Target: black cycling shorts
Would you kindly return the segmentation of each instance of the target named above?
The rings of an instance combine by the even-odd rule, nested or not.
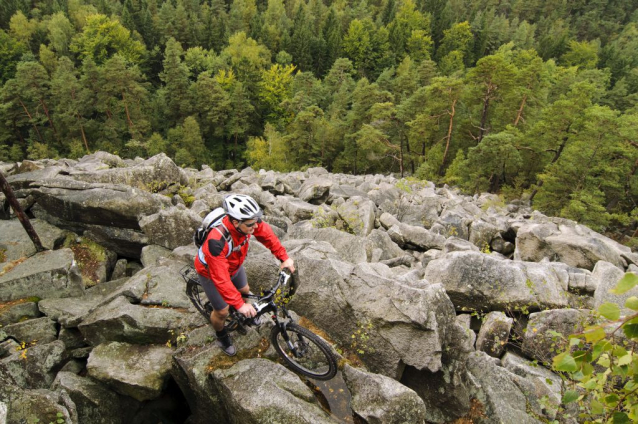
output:
[[[203,288],[213,308],[218,311],[225,309],[228,305],[221,296],[215,284],[212,280],[201,275],[199,275],[199,281]],[[236,273],[230,278],[235,287],[239,290],[247,285],[247,279],[245,270],[243,264]]]

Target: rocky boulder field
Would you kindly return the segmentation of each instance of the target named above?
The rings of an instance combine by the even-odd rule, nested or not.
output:
[[[49,160],[0,163],[1,169],[47,250],[38,253],[2,193],[0,199],[0,423],[201,423],[538,423],[561,420],[561,378],[539,364],[550,362],[558,347],[551,333],[568,335],[580,329],[599,305],[636,295],[637,288],[619,297],[608,291],[627,272],[638,272],[638,253],[573,221],[545,216],[522,202],[505,204],[495,195],[468,196],[427,182],[376,175],[357,176],[329,173],[320,167],[292,173],[245,170],[182,169],[162,154],[146,159],[126,160],[100,151],[79,160]],[[300,287],[289,306],[302,324],[325,338],[339,355],[340,374],[324,385],[303,379],[282,365],[269,342],[270,322],[235,339],[239,355],[228,359],[214,343],[214,331],[189,303],[180,270],[191,263],[196,252],[191,236],[204,216],[230,192],[249,194],[263,207],[267,220],[295,260]],[[279,266],[270,252],[253,239],[245,266],[253,291],[271,287]]]

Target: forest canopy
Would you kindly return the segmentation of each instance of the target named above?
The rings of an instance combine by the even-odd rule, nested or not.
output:
[[[632,237],[638,212],[638,3],[633,0],[547,2],[536,0],[363,0],[356,2],[337,0],[0,0],[0,161],[64,157],[77,158],[100,149],[131,158],[165,152],[180,165],[197,167],[205,163],[216,169],[251,167],[287,171],[320,165],[335,173],[394,173],[458,186],[470,193],[487,191],[511,198],[527,196],[540,211],[585,223],[599,230],[622,229]]]

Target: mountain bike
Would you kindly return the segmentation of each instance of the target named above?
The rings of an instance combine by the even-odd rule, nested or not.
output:
[[[296,280],[288,269],[282,269],[273,287],[259,295],[248,294],[242,297],[254,300],[252,304],[257,312],[256,318],[269,312],[274,323],[270,337],[271,342],[279,355],[294,371],[311,378],[318,380],[328,380],[333,378],[337,371],[337,359],[326,342],[318,336],[295,322],[286,307],[297,287]],[[210,315],[213,309],[208,300],[199,281],[197,272],[192,266],[188,266],[179,271],[186,282],[186,293],[197,310],[210,322]],[[226,330],[230,332],[235,331],[241,334],[246,334],[252,320],[239,313],[231,306],[225,325]]]

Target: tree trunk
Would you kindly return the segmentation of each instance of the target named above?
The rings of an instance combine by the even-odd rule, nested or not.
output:
[[[451,112],[449,112],[450,119],[449,121],[448,132],[446,138],[446,145],[442,162],[439,169],[438,174],[439,176],[443,176],[444,174],[445,167],[448,153],[451,142],[451,137],[453,129],[453,122],[455,115],[455,107],[457,100],[456,98],[451,105]]]
[[[9,184],[2,173],[0,171],[0,190],[4,193],[20,222],[34,244],[38,253],[45,250],[38,236],[25,213],[24,213]]]
[[[49,110],[48,109],[43,99],[39,99],[40,103],[42,106],[46,116],[53,130],[54,134],[56,136],[56,140],[58,138],[58,134],[55,126],[50,116]]]
[[[491,98],[492,87],[490,86],[485,96],[483,105],[483,109],[482,113],[478,140],[477,144],[479,144],[482,140],[487,131],[486,132],[487,118],[489,109],[489,105]]]
[[[22,101],[20,98],[19,101],[23,108],[25,112],[32,124],[32,126],[38,135],[38,136],[40,140],[43,144],[46,144],[43,139],[37,127],[33,121],[32,115],[29,112],[26,106]]]
[[[124,104],[127,120],[127,121],[131,135],[132,137],[134,127],[133,123],[131,119],[127,103],[125,99],[125,94],[123,90],[122,92],[122,100]]]
[[[517,115],[513,124],[515,128],[517,126],[519,122],[522,117],[522,114],[526,103],[527,97],[527,95],[524,95],[524,96],[519,109],[517,113]]]

